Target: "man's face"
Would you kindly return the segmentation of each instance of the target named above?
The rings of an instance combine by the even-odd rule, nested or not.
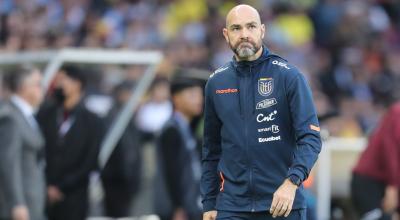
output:
[[[188,116],[193,117],[200,115],[202,113],[203,105],[203,91],[201,87],[199,86],[193,86],[195,87],[190,87],[183,90],[174,95],[173,100],[174,98],[174,104],[176,109],[184,114]]]
[[[39,106],[41,103],[43,99],[43,89],[41,83],[42,79],[42,75],[39,70],[34,70],[30,75],[25,78],[23,83],[20,89],[20,94],[31,106],[35,108]]]
[[[258,52],[262,46],[262,40],[264,37],[265,31],[265,27],[260,21],[258,14],[253,11],[244,9],[238,10],[230,13],[227,17],[226,28],[223,29],[223,33],[226,40],[232,50],[235,54],[239,61],[248,60]]]
[[[80,81],[77,80],[71,77],[70,77],[62,71],[61,71],[58,77],[60,88],[62,88],[63,92],[63,94],[67,97],[69,97],[74,94],[82,92],[81,91],[81,85]]]

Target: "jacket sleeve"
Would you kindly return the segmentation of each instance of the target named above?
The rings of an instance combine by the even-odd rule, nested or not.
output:
[[[185,185],[182,181],[181,174],[182,176],[184,166],[188,165],[183,163],[184,159],[183,149],[184,147],[179,133],[175,128],[170,127],[161,133],[159,141],[160,159],[160,163],[162,164],[167,190],[172,201],[173,208],[184,207],[184,189]]]
[[[14,207],[18,205],[24,205],[26,201],[25,200],[23,190],[21,161],[22,157],[22,145],[20,137],[18,137],[18,128],[13,120],[11,116],[5,116],[0,118],[0,138],[1,142],[0,147],[0,185],[3,189],[7,200],[7,202],[10,206],[8,208]]]
[[[394,186],[398,187],[400,184],[400,178],[399,174],[400,160],[399,156],[400,150],[400,119],[399,121],[400,113],[399,109],[396,111],[395,107],[389,110],[390,117],[387,117],[388,120],[383,121],[382,125],[385,133],[381,134],[384,135],[381,152],[382,151],[383,156],[383,168],[385,171],[387,180],[386,180],[388,184]]]
[[[205,96],[204,124],[204,139],[202,151],[202,170],[201,185],[201,189],[203,208],[204,212],[212,210],[215,210],[216,200],[218,193],[219,181],[217,169],[221,154],[221,141],[220,132],[222,123],[218,117],[215,108],[212,96],[212,90],[210,80],[206,83]]]
[[[304,77],[302,74],[297,72],[292,80],[290,80],[287,91],[287,95],[293,127],[296,139],[296,147],[294,151],[293,160],[287,176],[295,176],[299,178],[301,182],[307,178],[312,168],[316,161],[321,150],[321,145],[320,130],[316,112],[313,102],[311,90]]]

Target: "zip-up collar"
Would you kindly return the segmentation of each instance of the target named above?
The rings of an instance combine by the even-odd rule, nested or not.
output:
[[[262,48],[262,53],[260,57],[253,61],[242,61],[238,62],[234,55],[231,63],[232,65],[239,77],[236,82],[239,89],[239,110],[242,117],[244,117],[244,109],[242,109],[242,101],[240,97],[241,96],[240,94],[244,92],[243,90],[249,88],[243,87],[242,86],[240,82],[239,83],[241,77],[250,77],[252,82],[251,81],[250,85],[254,83],[254,70],[255,66],[259,65],[271,56],[275,55],[271,53],[265,45],[263,45]],[[255,96],[254,92],[252,92],[249,94],[252,101],[252,106],[255,106]],[[251,111],[253,115],[256,109],[252,109]]]
[[[267,59],[270,55],[272,55],[268,49],[264,44],[262,47],[262,53],[260,57],[253,61],[237,61],[234,55],[232,59],[232,63],[233,67],[237,70],[240,69],[244,67],[252,67],[261,63]],[[236,71],[240,74],[245,74],[248,72],[246,71],[244,72],[240,71]]]

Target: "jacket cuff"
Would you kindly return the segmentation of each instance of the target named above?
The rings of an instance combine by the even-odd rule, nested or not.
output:
[[[216,200],[214,199],[210,199],[208,200],[204,200],[203,203],[203,212],[212,211],[212,210],[216,210],[215,205],[216,207]]]
[[[306,178],[307,177],[303,174],[304,173],[296,169],[290,169],[287,175],[287,178],[290,178],[290,176],[295,176],[299,178],[300,180],[300,186],[301,184]]]

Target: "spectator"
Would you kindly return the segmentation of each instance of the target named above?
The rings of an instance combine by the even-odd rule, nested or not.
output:
[[[137,193],[140,185],[141,179],[142,150],[139,141],[139,134],[132,119],[131,120],[110,157],[101,173],[101,177],[105,194],[104,203],[106,216],[116,218],[129,216],[132,205],[132,201]],[[115,102],[114,108],[110,111],[107,124],[111,125],[118,115],[120,111],[126,103],[131,95],[131,92],[134,86],[134,82],[126,81],[116,86],[113,93]]]
[[[387,111],[383,117],[379,125],[372,134],[367,147],[360,157],[358,162],[354,168],[351,186],[353,202],[356,209],[361,219],[368,219],[391,220],[393,214],[399,211],[399,207],[400,167],[400,102],[393,104]]]
[[[45,181],[44,176],[42,152],[44,145],[44,140],[34,116],[36,108],[40,105],[43,95],[41,84],[42,77],[39,70],[31,66],[23,66],[9,72],[5,79],[6,84],[12,95],[9,101],[0,106],[0,214],[0,219],[21,220],[44,220],[45,190]]]
[[[143,104],[140,108],[136,117],[136,121],[137,125],[140,130],[144,141],[153,140],[155,134],[160,131],[165,122],[167,121],[170,116],[172,112],[172,107],[171,103],[169,99],[170,96],[169,91],[169,83],[167,79],[163,78],[159,78],[154,81],[152,86],[150,89],[150,96],[148,101]]]
[[[201,81],[185,76],[188,70],[182,70],[172,79],[171,88],[172,101],[174,108],[174,113],[164,126],[157,140],[157,151],[159,166],[159,178],[156,182],[156,194],[155,203],[156,213],[160,216],[162,220],[190,220],[201,219],[201,209],[199,183],[200,179],[200,157],[196,143],[194,132],[190,125],[193,119],[201,114],[203,103],[202,86]],[[170,198],[171,204],[164,200]]]
[[[93,113],[86,109],[83,103],[84,92],[86,80],[83,72],[78,68],[71,66],[64,66],[61,71],[58,79],[59,87],[55,95],[57,101],[40,110],[39,121],[46,140],[46,156],[47,164],[46,168],[47,188],[47,196],[48,202],[47,211],[49,220],[82,220],[86,219],[88,206],[88,184],[90,172],[96,168],[99,145],[102,137],[102,123],[98,117]]]

